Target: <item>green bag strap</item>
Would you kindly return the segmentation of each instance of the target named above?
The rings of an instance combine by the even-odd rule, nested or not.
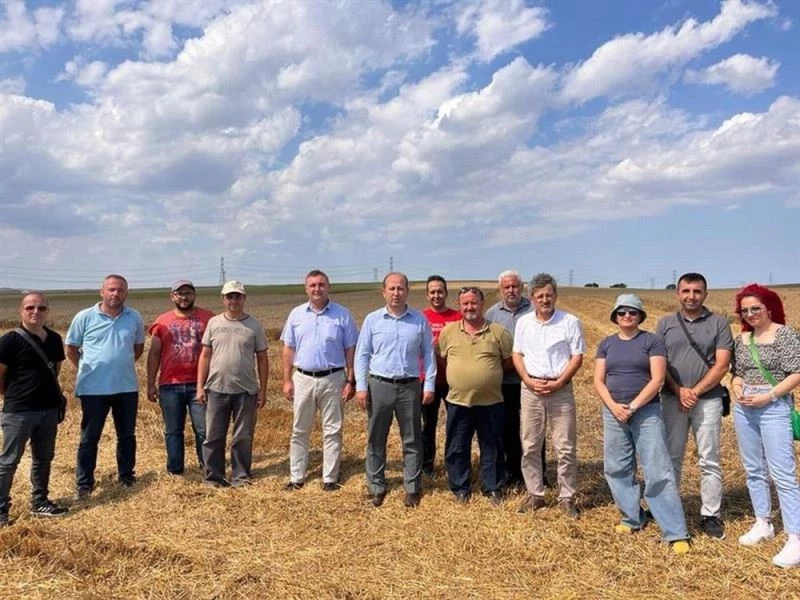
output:
[[[763,366],[754,339],[754,335],[752,331],[751,333],[748,346],[753,361],[766,381],[772,385],[774,388],[778,383],[774,376],[767,370]]]

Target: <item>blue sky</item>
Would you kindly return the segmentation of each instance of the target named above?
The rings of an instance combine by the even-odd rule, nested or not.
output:
[[[509,267],[529,275],[547,270],[563,282],[665,287],[674,272],[701,270],[715,287],[734,287],[749,281],[800,282],[800,67],[799,4],[793,1],[713,0],[527,2],[523,0],[385,2],[371,1],[83,0],[68,2],[0,0],[0,287],[94,287],[106,272],[122,272],[134,287],[166,285],[182,276],[215,285],[224,256],[227,277],[254,283],[298,282],[309,268],[324,268],[335,281],[370,281],[393,265],[418,280],[435,271],[453,279],[492,278]]]

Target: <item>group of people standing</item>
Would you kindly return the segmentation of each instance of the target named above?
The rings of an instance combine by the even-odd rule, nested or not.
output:
[[[352,398],[367,412],[366,475],[370,502],[378,508],[387,498],[387,442],[392,422],[396,419],[403,447],[404,505],[413,508],[421,503],[423,475],[435,476],[436,432],[441,402],[446,410],[444,463],[450,490],[459,505],[471,502],[471,450],[474,436],[478,440],[480,489],[495,507],[504,503],[506,489],[524,486],[526,493],[518,512],[532,512],[546,507],[545,436],[548,428],[557,462],[558,505],[568,517],[578,518],[577,418],[572,380],[582,364],[586,347],[580,319],[557,308],[557,281],[545,272],[532,278],[527,299],[519,273],[505,270],[498,278],[500,301],[485,310],[484,291],[471,285],[457,291],[458,310],[447,307],[447,281],[436,274],[426,280],[427,307],[422,312],[408,306],[409,281],[402,273],[388,273],[382,284],[385,306],[366,315],[360,332],[349,310],[329,299],[330,281],[324,272],[314,269],[304,279],[308,300],[292,310],[281,333],[282,393],[293,407],[287,490],[298,490],[306,484],[311,430],[319,410],[323,442],[322,489],[332,493],[340,488],[344,404]],[[734,341],[727,320],[703,306],[709,290],[702,274],[686,273],[677,284],[678,311],[661,319],[654,334],[640,329],[647,315],[638,296],[621,294],[609,316],[620,330],[598,344],[593,382],[603,404],[604,472],[622,518],[615,530],[632,534],[654,519],[677,555],[689,552],[689,535],[679,492],[682,465],[689,431],[696,441],[701,478],[701,529],[710,537],[723,538],[720,437],[725,391],[721,383],[730,368],[735,401],[734,422],[757,523],[738,542],[750,546],[774,537],[767,475],[775,481],[788,542],[772,561],[781,567],[800,566],[800,498],[789,418],[793,389],[800,384],[800,335],[786,324],[779,296],[757,284],[743,288],[735,298],[744,333]],[[135,363],[144,351],[145,329],[140,314],[126,305],[127,280],[111,274],[103,282],[99,303],[75,315],[66,337],[66,353],[58,333],[45,326],[48,303],[44,293],[27,293],[20,302],[21,327],[0,337],[0,390],[5,396],[2,425],[4,440],[0,463],[0,525],[8,524],[11,482],[27,442],[31,447],[32,513],[41,516],[62,516],[68,510],[48,499],[48,482],[62,400],[57,378],[61,361],[68,358],[77,368],[76,392],[82,411],[76,474],[77,500],[88,500],[94,489],[98,445],[109,411],[116,429],[118,478],[122,487],[135,485],[137,390]],[[256,410],[265,404],[268,375],[267,338],[262,324],[245,312],[246,292],[240,281],[227,282],[222,289],[224,312],[218,315],[195,305],[196,289],[189,280],[179,280],[169,291],[173,307],[150,325],[151,344],[147,360],[147,398],[160,404],[164,420],[168,472],[178,475],[184,472],[184,427],[190,416],[198,459],[207,484],[220,487],[250,485]],[[232,420],[231,477],[225,470],[226,435]],[[644,474],[644,495],[636,479],[637,459]]]

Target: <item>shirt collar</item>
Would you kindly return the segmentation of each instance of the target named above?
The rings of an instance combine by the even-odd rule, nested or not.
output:
[[[324,307],[320,310],[316,310],[312,305],[309,300],[306,304],[306,311],[312,312],[316,314],[321,314],[325,312],[329,309],[331,305],[330,298]]]
[[[682,310],[679,312],[680,318],[687,322],[691,323],[700,321],[705,319],[709,317],[712,313],[707,307],[703,306],[699,316],[693,319],[689,319],[683,314]]]
[[[487,331],[488,331],[490,323],[489,319],[484,318],[483,324],[481,328],[473,334],[468,335],[477,335],[482,334]],[[459,323],[459,327],[461,331],[467,333],[464,327],[464,321],[463,317]]]
[[[396,319],[401,319],[408,315],[411,309],[407,304],[405,310],[402,314],[396,316],[389,312],[385,305],[382,309],[382,316],[391,318]]]
[[[520,303],[513,311],[505,305],[503,301],[500,302],[500,310],[508,312],[512,314],[515,314],[526,308],[531,305],[531,300],[522,296]]]

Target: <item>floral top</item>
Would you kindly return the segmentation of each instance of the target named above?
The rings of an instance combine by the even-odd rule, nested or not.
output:
[[[789,375],[795,373],[800,373],[800,333],[792,327],[783,325],[776,332],[774,342],[767,344],[755,344],[763,367],[772,374],[776,381],[780,382]],[[757,385],[768,384],[755,364],[751,356],[748,344],[743,342],[741,334],[736,339],[734,345],[734,352],[731,369],[732,374],[742,378],[746,384]]]

